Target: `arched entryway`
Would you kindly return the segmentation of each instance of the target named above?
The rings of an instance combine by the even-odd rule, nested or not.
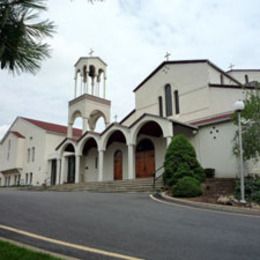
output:
[[[86,140],[82,150],[81,169],[81,174],[82,174],[81,178],[82,182],[85,182],[98,181],[98,146],[97,141],[95,138],[91,137]]]
[[[75,183],[75,150],[73,145],[72,144],[68,144],[64,150],[65,153],[63,154],[66,154],[67,164],[67,183]]]
[[[151,140],[150,140],[146,138],[141,140],[138,144],[136,148],[136,177],[139,178],[143,178],[152,177],[154,173],[155,169],[155,151],[154,146]]]
[[[114,154],[114,180],[122,180],[123,178],[123,155],[121,150],[117,150]]]

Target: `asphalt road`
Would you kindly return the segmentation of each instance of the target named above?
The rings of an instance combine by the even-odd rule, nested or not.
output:
[[[72,192],[65,193],[51,192],[2,191],[0,193],[0,224],[9,226],[35,233],[40,235],[65,241],[131,256],[147,259],[172,259],[176,260],[183,259],[223,259],[234,259],[238,260],[247,259],[251,260],[260,259],[260,218],[228,214],[183,207],[176,205],[168,205],[159,203],[150,199],[148,194],[138,193],[106,193]],[[40,241],[0,229],[0,235],[9,238],[61,253],[85,259],[112,259],[95,253],[88,253]]]

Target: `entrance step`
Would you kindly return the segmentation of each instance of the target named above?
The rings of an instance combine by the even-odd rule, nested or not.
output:
[[[84,191],[107,192],[150,192],[154,191],[153,184],[153,178],[142,178],[144,179],[126,180],[107,181],[99,182],[92,182],[73,184],[67,184],[59,185],[48,187],[49,192],[50,191]],[[163,186],[162,179],[161,181],[160,179],[156,181],[156,185],[155,189],[157,190],[162,188]]]

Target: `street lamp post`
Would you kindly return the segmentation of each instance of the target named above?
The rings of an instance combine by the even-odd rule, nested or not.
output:
[[[238,130],[239,144],[239,148],[240,166],[240,188],[241,198],[240,202],[242,203],[246,203],[245,199],[245,195],[244,178],[244,169],[243,152],[242,137],[241,118],[241,111],[245,109],[244,108],[245,106],[243,101],[239,100],[234,103],[235,110],[238,114]]]

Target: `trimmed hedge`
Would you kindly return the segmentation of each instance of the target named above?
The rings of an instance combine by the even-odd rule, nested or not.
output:
[[[188,176],[187,176],[178,180],[176,184],[173,188],[172,191],[174,196],[177,197],[193,197],[200,196],[202,193],[202,191],[200,183],[198,180],[192,177]]]
[[[196,157],[196,153],[193,147],[184,135],[176,135],[167,149],[165,157],[164,167],[165,171],[164,170],[163,178],[164,184],[170,187],[176,184],[178,180],[186,176],[194,177],[200,182],[205,181],[205,174],[203,169],[198,162]]]

